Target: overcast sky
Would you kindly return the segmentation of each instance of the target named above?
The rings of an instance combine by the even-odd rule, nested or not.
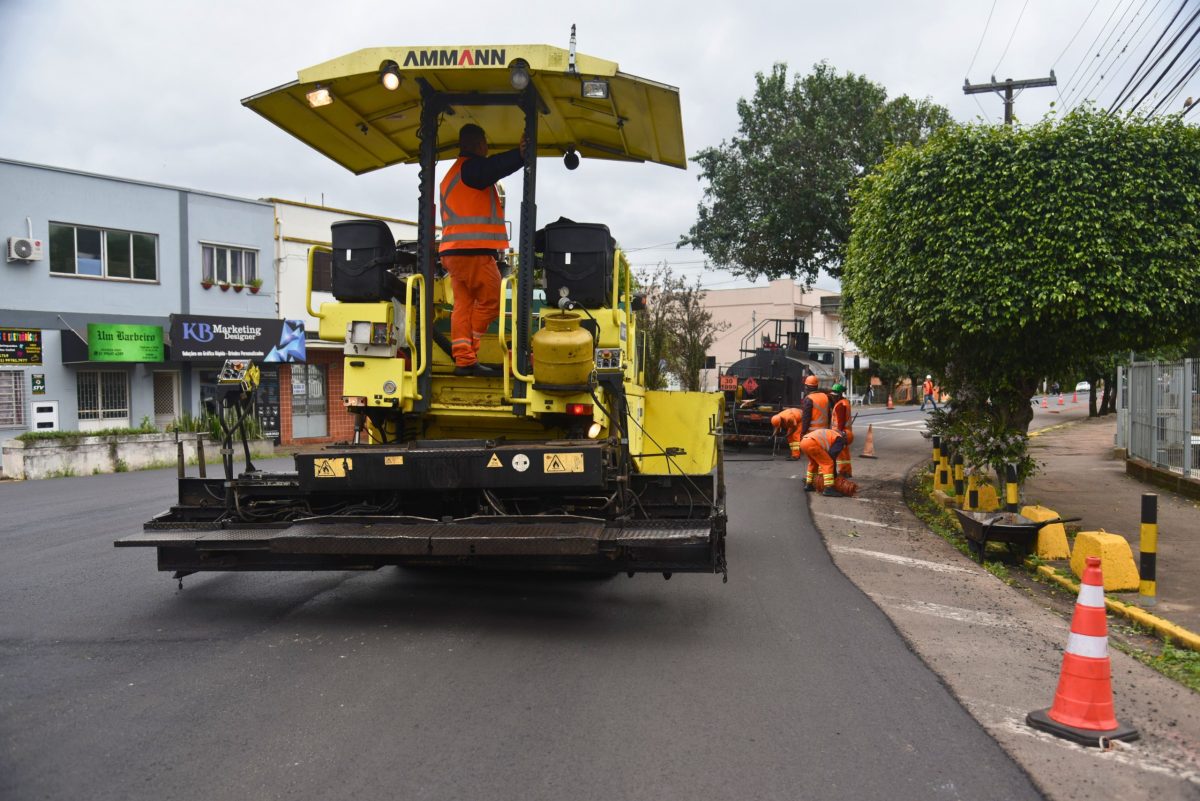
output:
[[[392,2],[244,0],[0,0],[0,157],[248,197],[280,197],[411,219],[415,217],[416,167],[399,166],[355,177],[240,105],[239,99],[295,79],[298,70],[364,47],[385,46],[545,43],[567,48],[571,23],[578,25],[578,51],[617,62],[623,71],[680,87],[688,154],[736,134],[736,101],[753,92],[754,74],[785,61],[792,72],[807,72],[818,60],[866,76],[894,95],[924,96],[946,106],[957,120],[1002,119],[1002,103],[995,94],[964,96],[962,82],[1044,77],[1054,68],[1059,87],[1027,90],[1016,102],[1018,119],[1033,122],[1054,102],[1071,107],[1089,93],[1109,101],[1182,0],[1007,0],[808,2],[797,0],[680,3],[661,0],[618,0],[574,5],[561,2]],[[638,266],[668,260],[681,272],[701,274],[704,256],[671,246],[693,223],[701,192],[696,169],[586,161],[573,174],[548,159],[539,171],[539,221],[565,216],[587,222],[606,222]],[[716,288],[734,285],[725,274],[706,272],[704,285]],[[1193,76],[1179,96],[1200,95],[1200,77]],[[1195,48],[1178,69],[1195,59]]]

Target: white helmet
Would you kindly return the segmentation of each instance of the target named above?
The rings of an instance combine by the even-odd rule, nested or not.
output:
[[[926,379],[927,380],[931,380],[932,378],[932,376],[927,374]]]

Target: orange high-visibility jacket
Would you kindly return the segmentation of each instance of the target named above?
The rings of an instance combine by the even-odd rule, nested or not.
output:
[[[509,244],[504,218],[504,205],[494,184],[483,190],[473,189],[461,180],[461,169],[468,156],[460,156],[453,164],[441,182],[440,189],[442,232],[439,252],[444,253],[455,250],[468,249],[481,249],[504,250]]]
[[[834,404],[832,415],[832,426],[836,431],[846,432],[850,425],[851,413],[850,401],[843,397]]]
[[[786,433],[790,433],[801,425],[801,413],[799,409],[789,406],[771,418],[772,427],[779,428]]]
[[[823,450],[832,456],[836,456],[842,449],[845,443],[845,436],[840,432],[832,429],[827,428],[810,431],[804,438],[804,440],[817,442]]]
[[[803,433],[807,433],[812,430],[829,428],[830,422],[830,398],[826,392],[810,392],[801,402],[801,409],[803,413],[801,428]]]
[[[926,395],[934,395],[934,385],[932,381],[928,379],[924,381],[923,388],[923,393]]]

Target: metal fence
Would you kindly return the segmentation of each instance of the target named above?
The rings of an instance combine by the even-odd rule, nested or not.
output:
[[[1200,393],[1200,358],[1172,362],[1137,362],[1118,371],[1118,421],[1116,445],[1127,449],[1128,455],[1191,478],[1200,478]]]

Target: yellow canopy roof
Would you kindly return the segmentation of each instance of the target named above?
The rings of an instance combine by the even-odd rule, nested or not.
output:
[[[300,71],[296,81],[242,100],[243,104],[354,173],[360,174],[398,163],[417,163],[421,78],[439,91],[512,93],[508,66],[515,58],[527,61],[533,84],[549,111],[538,115],[538,156],[559,156],[573,146],[581,157],[655,162],[686,169],[678,89],[620,72],[616,63],[576,53],[576,73],[568,73],[568,50],[542,45],[485,45],[448,47],[385,47],[360,50]],[[458,129],[469,121],[485,128],[493,153],[517,146],[523,129],[523,116],[515,106],[455,106],[439,126],[439,159],[456,157]],[[581,80],[601,77],[609,82],[609,99],[599,100],[581,97]],[[402,77],[398,90],[389,91],[378,81],[382,64],[395,61]],[[329,89],[334,102],[313,109],[305,95],[318,88]]]

